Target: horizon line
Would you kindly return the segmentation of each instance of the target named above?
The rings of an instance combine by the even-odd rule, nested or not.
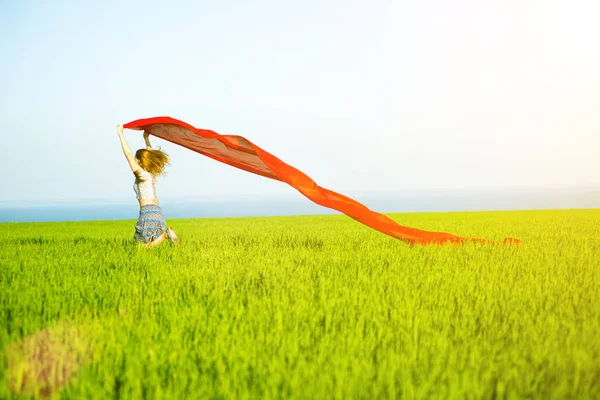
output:
[[[408,188],[400,191],[380,191],[344,190],[355,197],[409,196],[416,194],[435,193],[456,193],[491,192],[518,192],[531,194],[549,192],[584,191],[590,194],[600,194],[600,183],[591,185],[537,186],[533,187],[517,186],[477,187],[453,188],[438,188],[430,189],[424,188],[412,189]],[[169,203],[204,202],[242,201],[247,203],[254,202],[285,201],[309,200],[301,194],[295,195],[266,193],[262,194],[256,193],[241,193],[229,196],[225,195],[198,195],[162,196],[160,201]],[[121,198],[96,198],[62,199],[30,200],[0,200],[0,208],[12,208],[44,206],[49,207],[53,206],[68,205],[95,205],[109,204],[118,205],[132,203],[132,198],[119,197]]]

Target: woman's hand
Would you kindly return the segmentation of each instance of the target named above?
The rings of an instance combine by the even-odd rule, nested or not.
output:
[[[125,137],[123,133],[123,125],[119,124],[117,127],[120,140],[122,148],[124,154],[127,159],[132,171],[134,172],[140,169],[140,167],[132,153],[127,142]]]
[[[152,150],[151,145],[149,139],[150,134],[147,132],[145,130],[143,135],[146,145],[146,149],[150,150],[151,148]]]

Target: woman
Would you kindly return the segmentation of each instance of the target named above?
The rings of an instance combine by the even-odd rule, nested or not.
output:
[[[164,173],[164,166],[169,163],[169,158],[164,152],[152,149],[149,140],[149,135],[144,131],[144,138],[146,145],[146,149],[139,149],[134,157],[124,137],[123,130],[123,125],[118,125],[118,132],[124,154],[132,171],[136,177],[133,187],[140,205],[140,214],[135,229],[134,239],[139,243],[148,248],[158,246],[168,237],[174,245],[179,244],[179,240],[173,229],[166,226],[166,221],[157,199],[157,176]]]

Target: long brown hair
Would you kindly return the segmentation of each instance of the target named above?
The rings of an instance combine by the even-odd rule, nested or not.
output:
[[[161,150],[149,149],[138,149],[135,155],[141,168],[156,177],[159,174],[164,174],[164,169],[165,165],[169,165],[170,161],[169,156]],[[140,172],[139,170],[134,173],[139,182],[143,182],[146,181],[141,178]]]

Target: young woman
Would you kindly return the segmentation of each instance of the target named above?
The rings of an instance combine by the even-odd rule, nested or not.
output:
[[[118,125],[118,132],[124,154],[136,179],[133,187],[140,205],[140,214],[135,229],[134,239],[145,247],[155,247],[159,245],[168,237],[174,245],[179,244],[179,239],[172,228],[166,226],[166,221],[157,199],[157,176],[164,173],[164,166],[170,163],[167,154],[159,150],[152,149],[149,140],[149,135],[144,131],[144,138],[147,148],[137,150],[134,158],[123,134],[123,125]]]

